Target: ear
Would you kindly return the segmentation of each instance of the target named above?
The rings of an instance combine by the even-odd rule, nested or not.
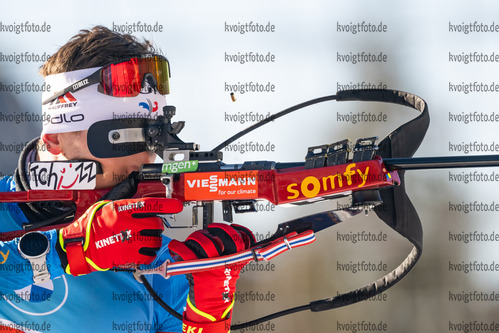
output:
[[[51,154],[55,155],[59,155],[62,151],[61,142],[59,136],[59,134],[43,134],[42,136],[42,140],[44,143],[47,149]]]

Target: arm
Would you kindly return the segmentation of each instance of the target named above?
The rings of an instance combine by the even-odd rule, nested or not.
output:
[[[65,272],[77,276],[96,271],[105,271],[115,267],[143,264],[150,264],[156,256],[157,251],[161,248],[162,239],[161,234],[164,229],[162,220],[156,214],[174,214],[180,212],[183,208],[182,203],[177,199],[154,198],[142,198],[112,201],[101,201],[94,204],[77,220],[59,231],[57,246]]]
[[[181,274],[181,275],[172,276],[166,279],[162,276],[155,274],[145,276],[153,288],[164,302],[179,314],[183,313],[185,306],[189,288],[188,282],[185,275]],[[159,332],[182,332],[182,322],[178,319],[169,313],[157,302],[153,301],[154,305],[155,317],[154,322],[158,322],[158,326],[154,328]],[[162,247],[155,260],[150,266],[153,267],[158,267],[166,261],[174,262],[169,252],[169,244],[172,240],[164,235]],[[145,289],[144,292],[148,293]]]
[[[245,264],[238,264],[187,275],[189,286],[186,309],[183,315],[182,332],[216,333],[229,332],[231,324],[235,290],[240,271]],[[242,226],[214,223],[209,225],[207,230],[197,231],[190,235],[185,242],[171,240],[169,248],[175,260],[194,260],[200,258],[211,258],[240,252],[250,248],[255,244],[255,239],[250,230]]]
[[[103,271],[121,265],[149,264],[154,258],[161,244],[162,220],[156,214],[176,213],[182,210],[182,205],[179,201],[172,199],[149,199],[120,200],[112,202],[100,202],[95,204],[80,218],[61,230],[53,230],[41,233],[46,236],[49,242],[49,250],[41,267],[45,264],[52,279],[61,275],[65,272],[76,276],[96,271]],[[0,292],[10,292],[35,283],[34,276],[30,261],[22,257],[18,250],[19,238],[6,242],[0,242]],[[7,216],[4,210],[3,218]]]

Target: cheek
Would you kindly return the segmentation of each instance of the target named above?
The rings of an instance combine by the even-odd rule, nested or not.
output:
[[[90,153],[87,147],[77,140],[69,140],[64,143],[64,144],[62,148],[62,151],[64,155],[68,160],[85,159],[94,159],[92,155]]]
[[[90,152],[87,145],[87,136],[81,133],[77,134],[73,133],[61,133],[61,141],[62,151],[65,157],[69,160],[85,159],[92,160],[97,160]]]

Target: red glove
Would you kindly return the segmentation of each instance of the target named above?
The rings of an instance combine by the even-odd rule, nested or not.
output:
[[[186,310],[183,319],[183,332],[201,332],[205,333],[216,332],[226,332],[230,331],[231,316],[237,279],[244,265],[239,265],[235,267],[226,267],[187,275],[190,287]],[[218,223],[213,223],[208,226],[208,229],[194,232],[183,242],[172,240],[169,244],[169,250],[175,260],[192,260],[202,258],[209,258],[236,253],[250,248],[255,242],[254,235],[246,228],[235,224],[230,225]]]
[[[59,231],[58,252],[66,272],[75,276],[89,273],[95,271],[101,271],[120,266],[134,264],[150,264],[154,259],[162,243],[161,234],[164,228],[162,221],[156,214],[171,214],[180,212],[183,207],[181,201],[175,199],[153,198],[143,198],[113,201],[101,201],[94,204],[76,221]]]

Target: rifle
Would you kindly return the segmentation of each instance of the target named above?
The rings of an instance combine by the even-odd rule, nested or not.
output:
[[[149,150],[163,157],[164,164],[144,164],[140,170],[109,191],[103,190],[33,190],[11,193],[0,193],[0,202],[68,201],[75,203],[75,218],[81,215],[91,204],[100,199],[114,200],[129,197],[159,197],[176,198],[184,202],[193,204],[193,226],[204,227],[213,222],[214,202],[222,202],[223,221],[233,222],[233,213],[255,212],[255,200],[266,200],[276,205],[287,204],[307,204],[319,201],[351,197],[351,204],[339,210],[333,209],[279,224],[274,236],[257,244],[259,246],[294,232],[312,231],[316,232],[339,223],[363,211],[373,210],[379,218],[413,244],[413,249],[399,266],[383,277],[356,290],[270,315],[249,323],[234,326],[233,329],[239,329],[283,315],[304,310],[321,311],[349,305],[374,296],[386,290],[402,279],[414,266],[421,256],[422,246],[422,226],[416,210],[405,192],[404,174],[405,170],[499,166],[499,156],[435,157],[413,158],[429,126],[428,106],[423,99],[413,94],[391,90],[370,90],[350,90],[304,102],[275,114],[234,135],[210,151],[198,151],[198,144],[182,142],[177,135],[184,126],[184,122],[170,122],[176,110],[173,106],[165,107],[162,114],[154,119],[116,119],[98,122],[90,127],[88,134],[88,145],[91,153],[98,158],[123,156]],[[269,161],[251,161],[240,164],[223,164],[221,149],[242,136],[282,116],[311,105],[332,100],[341,101],[385,102],[406,106],[419,111],[418,116],[394,130],[377,145],[375,137],[361,138],[353,144],[348,140],[308,148],[304,162],[284,163]],[[175,274],[174,268],[177,263],[172,263],[159,269],[139,271],[136,277],[145,283],[142,274],[159,273],[165,277]],[[64,227],[64,224],[42,222],[25,226],[25,231]],[[4,233],[4,237],[20,236],[22,232]],[[189,273],[181,270],[179,274]]]

